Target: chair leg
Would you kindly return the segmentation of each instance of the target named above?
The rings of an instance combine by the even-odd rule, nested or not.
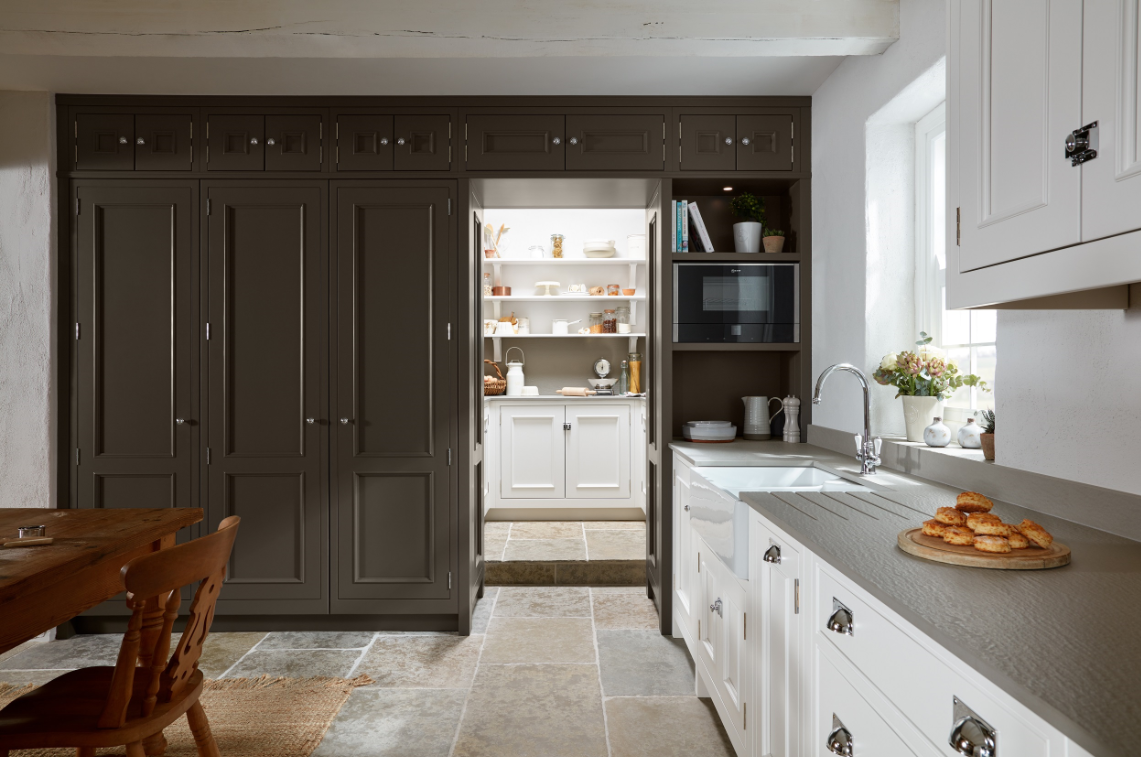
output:
[[[192,735],[198,750],[199,757],[221,757],[219,749],[211,732],[207,718],[200,702],[196,701],[187,712],[188,721]]]
[[[144,748],[142,742],[135,742],[126,745],[126,757],[146,757]]]
[[[147,757],[164,757],[165,751],[168,745],[163,733],[159,732],[143,740],[144,749]]]

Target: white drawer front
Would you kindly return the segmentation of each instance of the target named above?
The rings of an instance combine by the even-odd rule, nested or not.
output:
[[[984,691],[989,685],[976,672],[964,665],[959,669],[953,668],[914,639],[898,625],[871,607],[863,592],[842,581],[825,566],[818,562],[814,621],[818,642],[833,645],[864,674],[921,734],[944,753],[951,754],[948,739],[954,723],[953,700],[956,696],[999,731],[998,750],[1002,757],[1047,757],[1049,745],[1045,726],[1015,714]],[[851,609],[854,628],[853,636],[828,630],[829,620],[834,614],[834,599]]]
[[[817,694],[808,754],[824,757],[832,757],[833,753],[828,747],[830,737],[837,728],[842,726],[850,736],[853,757],[904,757],[914,754],[903,741],[876,712],[873,706],[860,695],[857,689],[828,658],[821,648],[822,642],[818,641],[814,646]]]

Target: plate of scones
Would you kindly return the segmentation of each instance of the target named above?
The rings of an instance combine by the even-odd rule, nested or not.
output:
[[[1003,522],[1000,517],[992,513],[993,501],[978,492],[964,492],[958,495],[954,506],[939,507],[933,518],[924,522],[921,527],[905,529],[898,535],[898,544],[903,551],[921,558],[956,565],[997,569],[1043,569],[1063,566],[1070,562],[1070,548],[1055,541],[1050,533],[1036,522],[1025,518],[1017,524]]]

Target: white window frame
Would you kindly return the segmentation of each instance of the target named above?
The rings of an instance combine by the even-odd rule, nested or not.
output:
[[[933,254],[935,205],[929,189],[933,140],[946,130],[946,105],[944,101],[915,124],[915,193],[916,197],[915,234],[916,265],[915,272],[915,321],[918,331],[925,331],[937,346],[942,344],[942,321],[943,303],[934,295],[945,286],[945,270],[940,270],[935,262]]]

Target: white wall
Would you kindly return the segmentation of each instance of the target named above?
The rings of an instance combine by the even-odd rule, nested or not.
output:
[[[0,507],[46,507],[54,504],[54,483],[52,479],[52,336],[52,295],[54,231],[53,123],[51,97],[46,93],[0,92]]]
[[[939,101],[930,102],[931,91],[916,84],[931,80],[945,53],[945,3],[941,0],[902,0],[900,7],[900,40],[879,57],[847,58],[813,95],[813,375],[836,362],[850,362],[870,373],[882,355],[913,342],[912,268],[899,262],[899,240],[908,245],[911,227],[903,182],[911,143],[901,121],[919,118]],[[848,376],[834,376],[823,394],[823,403],[814,408],[813,423],[854,432],[863,427],[859,385]],[[883,434],[902,428],[902,416],[892,390],[872,384],[873,430]],[[923,112],[909,113],[908,101],[929,103]],[[898,97],[910,88],[919,100]]]

